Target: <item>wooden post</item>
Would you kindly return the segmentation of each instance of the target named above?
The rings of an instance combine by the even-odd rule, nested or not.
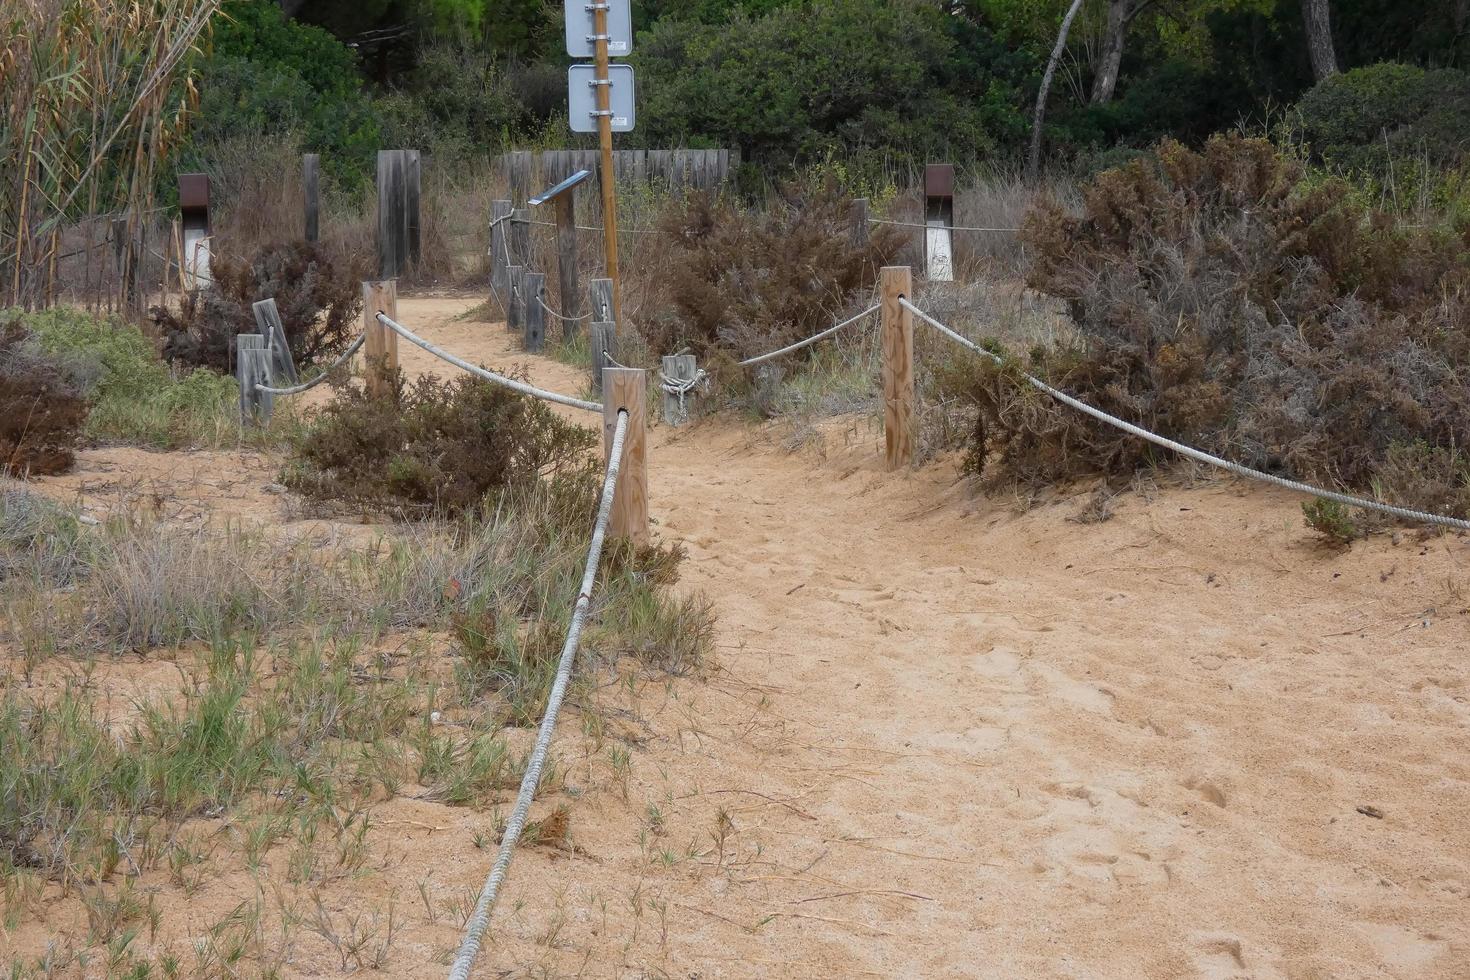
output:
[[[366,389],[369,397],[389,397],[393,389],[392,379],[398,368],[397,333],[376,319],[376,315],[380,310],[396,320],[397,280],[389,280],[363,282],[363,323],[366,334]]]
[[[523,278],[523,301],[524,317],[523,346],[526,351],[532,353],[539,353],[544,349],[546,316],[544,304],[545,288],[545,275],[541,273],[526,273]]]
[[[319,241],[320,185],[320,155],[308,153],[303,155],[303,194],[304,216],[304,239],[309,242]]]
[[[421,188],[421,169],[420,152],[416,149],[402,151],[404,158],[404,167],[405,227],[409,261],[415,269],[421,261],[421,217],[420,210]]]
[[[381,280],[395,279],[407,271],[409,266],[419,260],[420,219],[419,214],[419,158],[417,150],[379,150],[377,160],[379,276]]]
[[[608,365],[608,357],[617,358],[615,325],[610,322],[592,322],[588,329],[589,353],[591,360],[591,383],[593,392],[602,391],[603,371]]]
[[[590,280],[590,296],[592,317],[596,322],[609,323],[614,323],[613,286],[612,280],[603,278]]]
[[[252,310],[260,333],[267,338],[267,347],[269,351],[272,370],[272,377],[281,379],[292,385],[299,384],[299,376],[290,350],[283,323],[274,299],[268,298],[252,304]]]
[[[675,427],[688,423],[691,413],[689,407],[695,396],[692,390],[682,396],[665,390],[663,394],[662,417],[665,423]],[[662,357],[662,373],[669,379],[682,382],[695,380],[697,369],[695,356],[691,354],[667,355]]]
[[[524,288],[525,268],[519,265],[510,265],[507,271],[507,301],[506,322],[507,330],[513,334],[523,333],[524,309]]]
[[[899,304],[899,299],[912,297],[912,273],[908,266],[887,266],[880,269],[883,362],[882,375],[884,396],[885,446],[887,468],[891,470],[912,464],[914,448],[914,427],[913,322],[911,313]]]
[[[565,318],[562,322],[564,340],[572,340],[578,332],[581,297],[578,279],[578,253],[574,203],[575,190],[567,190],[556,197],[556,228],[558,252],[559,292],[560,311]]]
[[[511,263],[523,266],[530,266],[530,232],[529,213],[525,208],[514,209],[510,221],[510,247]]]
[[[241,425],[263,426],[269,422],[273,406],[273,395],[259,390],[257,384],[271,384],[270,367],[270,354],[265,336],[259,334],[239,334],[236,339],[236,375],[240,390]]]
[[[512,210],[511,202],[507,200],[494,200],[492,204],[490,238],[491,273],[492,293],[500,298],[496,301],[502,306],[502,314],[508,313],[508,268],[510,264],[508,253],[509,231],[507,226]]]
[[[861,249],[866,248],[869,242],[869,203],[867,198],[854,198],[850,204],[849,211],[849,238],[851,246]]]
[[[639,369],[605,368],[603,378],[605,449],[605,460],[609,460],[619,412],[627,411],[629,417],[623,448],[620,473],[608,533],[615,538],[631,538],[636,544],[648,541],[648,512],[646,466],[646,371]]]
[[[612,143],[611,88],[609,81],[608,4],[593,4],[593,24],[595,77],[598,82],[595,93],[598,112],[599,166],[602,212],[605,273],[612,282],[612,314],[604,319],[616,323],[620,317],[621,289],[618,261],[618,223]]]

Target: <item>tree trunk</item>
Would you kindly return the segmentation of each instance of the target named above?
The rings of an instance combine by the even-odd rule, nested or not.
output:
[[[1093,104],[1105,104],[1111,100],[1115,92],[1127,35],[1133,20],[1154,0],[1109,0],[1107,7],[1107,24],[1102,51],[1094,72],[1094,82],[1090,99]]]
[[[1330,19],[1330,0],[1301,0],[1307,39],[1308,51],[1315,79],[1319,82],[1339,71],[1332,35]]]
[[[1027,170],[1028,178],[1033,180],[1037,177],[1039,169],[1042,127],[1047,99],[1057,65],[1065,49],[1067,39],[1073,20],[1082,6],[1083,0],[1073,0],[1061,24],[1057,40],[1046,66],[1035,106]]]

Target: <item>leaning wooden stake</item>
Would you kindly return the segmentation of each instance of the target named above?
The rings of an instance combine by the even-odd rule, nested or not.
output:
[[[396,319],[397,280],[389,280],[363,282],[363,325],[366,332],[365,354],[366,360],[366,392],[371,397],[389,397],[393,389],[392,379],[398,368],[397,333],[379,321],[376,315],[380,311]]]
[[[851,201],[849,208],[849,242],[854,248],[865,249],[869,243],[869,202],[867,198],[856,198]]]
[[[273,377],[279,378],[291,385],[298,384],[300,379],[289,346],[283,322],[273,297],[253,303],[252,310],[259,332],[267,338],[267,346],[270,351]]]
[[[913,458],[915,416],[914,412],[913,329],[912,314],[900,305],[899,299],[912,297],[912,276],[910,267],[888,266],[880,270],[883,362],[882,375],[884,396],[885,446],[887,467],[891,470],[912,464]]]
[[[626,410],[629,416],[618,483],[608,533],[614,537],[628,538],[637,543],[646,543],[648,539],[648,517],[646,463],[646,372],[640,369],[620,368],[606,368],[603,373],[605,460],[609,458],[619,412]]]

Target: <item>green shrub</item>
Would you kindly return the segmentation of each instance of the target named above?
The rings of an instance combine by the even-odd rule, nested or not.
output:
[[[1463,442],[1470,420],[1470,242],[1444,228],[1419,227],[1360,207],[1337,185],[1302,187],[1301,168],[1264,141],[1217,136],[1199,153],[1165,142],[1152,159],[1103,173],[1085,188],[1081,215],[1047,203],[1028,216],[1022,235],[1035,256],[1027,283],[1068,303],[1080,340],[1071,348],[1034,350],[1024,367],[1116,416],[1254,467],[1367,490],[1390,471],[1405,471],[1400,447],[1416,444],[1449,451]],[[969,373],[980,420],[973,462],[993,461],[1030,480],[1056,480],[1084,472],[1126,473],[1157,458],[1157,448],[1030,392],[1010,363]],[[1412,496],[1443,512],[1464,515],[1469,504],[1453,465],[1430,467]]]
[[[238,440],[238,387],[233,379],[208,372],[176,373],[158,357],[153,344],[133,325],[60,308],[21,316],[20,321],[33,333],[36,343],[74,379],[89,408],[81,434],[90,441],[167,448],[190,445],[217,445]]]
[[[1396,161],[1425,156],[1434,166],[1453,167],[1465,162],[1470,151],[1470,73],[1451,69],[1426,70],[1412,65],[1381,63],[1333,75],[1308,91],[1294,107],[1301,137],[1316,160],[1339,168],[1383,175]]]
[[[199,60],[199,111],[195,114],[190,147],[184,152],[187,167],[209,158],[211,147],[235,138],[300,134],[306,150],[321,153],[325,172],[351,187],[371,177],[375,151],[380,145],[377,118],[362,88],[353,51],[326,31],[288,19],[272,0],[231,0],[215,23],[211,54]]]
[[[528,490],[544,478],[587,473],[588,451],[597,441],[593,431],[562,420],[545,403],[478,379],[463,376],[447,383],[427,374],[409,385],[400,374],[394,377],[392,398],[370,398],[359,387],[341,387],[306,434],[282,477],[285,484],[308,498],[386,512],[467,512],[479,507],[488,494]]]

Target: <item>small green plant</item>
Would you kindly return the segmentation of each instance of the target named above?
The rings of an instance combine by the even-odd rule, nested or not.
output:
[[[1338,502],[1324,499],[1316,499],[1302,503],[1305,524],[1323,536],[1329,544],[1341,547],[1345,547],[1363,535],[1362,529],[1352,517],[1348,507]]]

